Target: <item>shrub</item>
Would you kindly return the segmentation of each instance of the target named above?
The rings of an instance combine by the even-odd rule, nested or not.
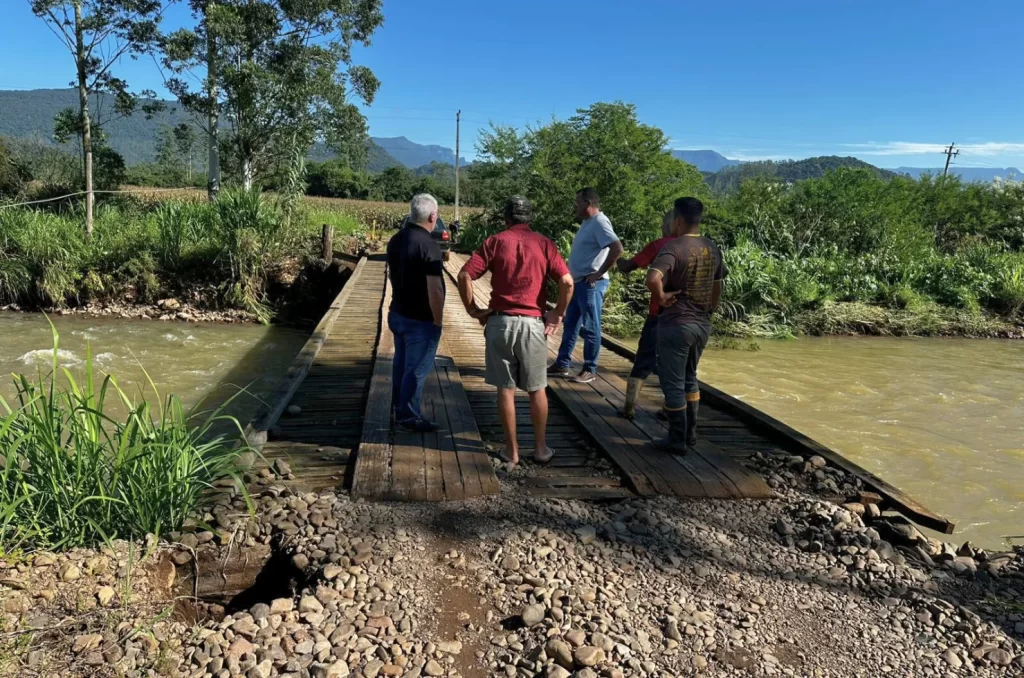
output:
[[[58,384],[57,349],[59,340],[55,330],[53,370],[34,379],[16,375],[17,403],[12,406],[0,399],[0,449],[4,450],[0,472],[0,546],[6,551],[18,548],[66,548],[96,544],[116,538],[134,538],[176,530],[202,505],[218,480],[232,477],[239,484],[235,462],[238,452],[232,439],[211,433],[214,426],[227,422],[241,433],[236,421],[217,412],[206,414],[186,413],[177,397],[171,395],[155,410],[148,402],[134,402],[118,387],[116,379],[108,374],[99,385],[95,384],[91,356],[86,359],[84,377],[80,382],[64,368],[64,384]],[[128,411],[123,417],[114,418],[114,403]]]

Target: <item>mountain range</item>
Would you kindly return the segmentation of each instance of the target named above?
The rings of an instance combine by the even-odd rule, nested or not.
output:
[[[77,107],[77,93],[72,89],[38,89],[34,90],[0,90],[0,135],[52,143],[53,118],[61,109]],[[709,183],[729,184],[744,176],[767,171],[787,180],[818,176],[828,168],[843,166],[878,168],[857,159],[829,156],[773,163],[764,161],[746,162],[728,158],[711,149],[694,150],[674,149],[671,155],[695,166],[706,175],[716,175],[717,179],[709,177]],[[176,102],[164,101],[165,109],[149,119],[141,114],[109,121],[105,126],[112,148],[121,154],[129,165],[155,161],[157,133],[163,126],[172,126],[193,120]],[[433,163],[454,164],[455,152],[444,146],[418,144],[403,136],[370,138],[368,169],[374,173],[398,166],[416,169]],[[1024,172],[1016,168],[975,168],[954,166],[949,170],[965,181],[990,182],[996,178],[1024,180]],[[893,170],[879,170],[883,175],[902,174],[918,177],[922,174],[941,174],[942,168],[899,167]],[[311,159],[322,160],[330,157],[329,149],[316,147],[310,154]],[[100,97],[98,109],[109,111],[113,107],[109,97]]]

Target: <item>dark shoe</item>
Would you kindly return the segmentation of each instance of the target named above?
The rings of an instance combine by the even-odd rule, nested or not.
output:
[[[596,373],[585,370],[582,370],[579,374],[571,378],[570,381],[574,383],[587,384],[594,382],[596,379]]]
[[[696,429],[699,404],[699,400],[695,401],[687,401],[687,408],[686,435],[686,441],[688,446],[692,447],[697,444],[697,438]]]
[[[627,388],[624,407],[620,414],[627,419],[632,421],[635,417],[635,410],[637,401],[643,385],[643,379],[631,377],[627,379]]]
[[[401,430],[407,432],[429,433],[439,430],[439,425],[433,422],[423,418],[417,418],[398,422],[397,426]]]
[[[668,419],[667,411],[663,407],[656,412],[655,416],[659,421],[667,423]]]
[[[669,427],[668,436],[660,440],[653,441],[654,446],[660,450],[681,455],[687,452],[686,434],[687,426],[687,413],[685,409],[680,410],[666,410],[669,423]]]
[[[547,370],[547,376],[552,377],[567,377],[572,373],[568,367],[562,367],[555,365],[551,365]]]

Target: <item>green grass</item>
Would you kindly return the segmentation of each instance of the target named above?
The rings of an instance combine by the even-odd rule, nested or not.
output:
[[[57,365],[58,336],[53,330],[54,356],[52,371],[33,378],[16,374],[17,403],[0,402],[0,449],[3,453],[0,474],[0,548],[8,552],[23,548],[60,549],[101,543],[117,538],[134,538],[176,530],[205,503],[216,481],[232,477],[237,483],[236,463],[241,430],[235,420],[216,412],[186,412],[177,396],[170,395],[155,408],[148,402],[131,400],[110,374],[97,381],[89,354],[81,380]],[[228,422],[240,436],[213,435],[213,429]],[[128,410],[125,415],[115,418],[113,409]]]

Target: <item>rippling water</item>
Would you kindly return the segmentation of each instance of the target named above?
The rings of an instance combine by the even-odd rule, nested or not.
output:
[[[301,331],[244,324],[188,324],[141,320],[112,320],[70,316],[54,316],[52,320],[60,336],[58,362],[77,375],[82,375],[87,352],[91,347],[94,368],[100,375],[113,374],[124,391],[134,398],[140,395],[152,400],[153,391],[146,378],[147,372],[163,398],[172,393],[178,395],[187,407],[202,402],[203,408],[218,404],[245,387],[252,395],[243,394],[232,403],[228,411],[244,425],[259,407],[258,397],[265,396],[284,372],[309,335]],[[10,374],[22,373],[33,378],[39,370],[49,371],[53,358],[53,346],[50,328],[43,315],[0,313],[0,395],[11,404],[16,392]]]
[[[702,379],[786,422],[903,489],[925,505],[959,523],[954,539],[969,539],[991,548],[1003,546],[1006,537],[1024,535],[1024,341],[844,337],[840,338],[806,338],[785,342],[761,342],[761,351],[709,350],[700,364]]]

